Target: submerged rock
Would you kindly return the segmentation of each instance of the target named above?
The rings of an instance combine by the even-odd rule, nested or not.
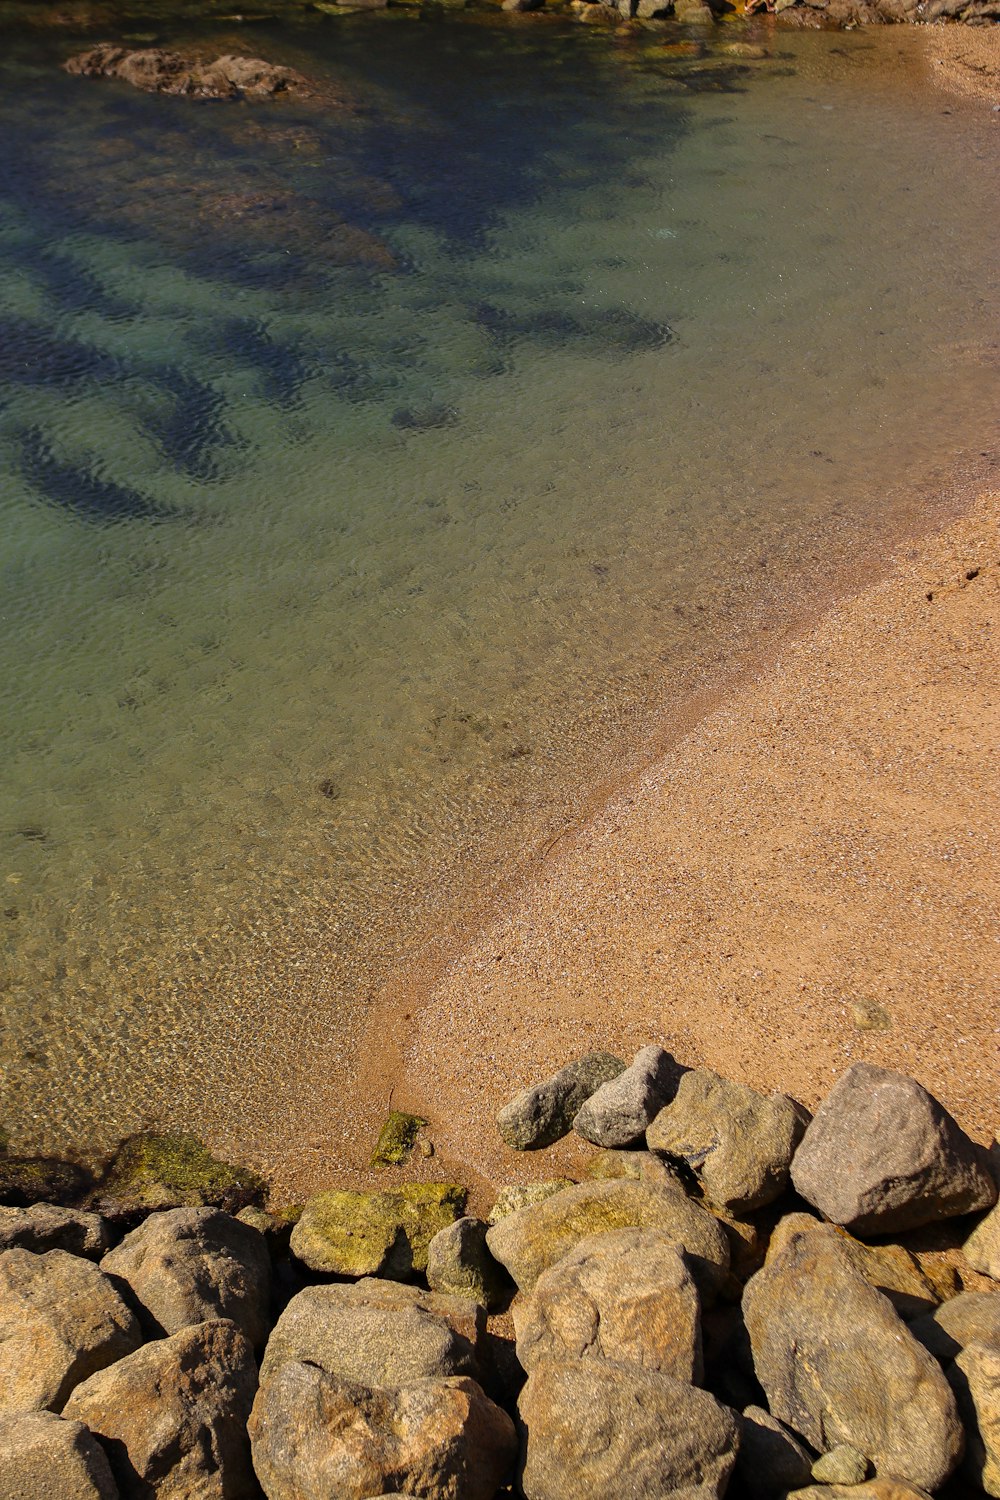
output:
[[[187,1207],[215,1207],[234,1214],[247,1205],[260,1204],[267,1198],[267,1182],[253,1171],[216,1159],[198,1138],[190,1134],[144,1132],[123,1140],[105,1172],[94,1195],[96,1208],[110,1218],[120,1220],[138,1220],[151,1211]]]
[[[243,97],[268,97],[285,92],[309,92],[306,80],[294,70],[270,64],[263,60],[229,55],[207,62],[158,48],[130,49],[114,44],[101,44],[70,58],[63,66],[68,73],[86,77],[115,78],[143,91],[201,98],[236,99]]]
[[[92,1178],[85,1168],[77,1163],[59,1158],[22,1156],[2,1156],[0,1160],[0,1204],[21,1207],[29,1207],[39,1203],[77,1206],[92,1186]]]
[[[353,1277],[382,1275],[399,1280],[426,1269],[429,1243],[437,1232],[462,1215],[467,1195],[466,1189],[455,1184],[421,1183],[386,1192],[326,1191],[309,1198],[292,1232],[290,1244],[294,1254],[313,1270]]]
[[[497,1122],[500,1132],[508,1146],[516,1150],[534,1150],[550,1146],[570,1132],[575,1118],[589,1097],[604,1084],[625,1071],[625,1063],[619,1058],[607,1052],[593,1052],[564,1067],[542,1083],[523,1090],[499,1112]]]
[[[20,1412],[0,1415],[0,1495],[6,1500],[118,1500],[119,1492],[112,1476],[107,1457],[100,1443],[83,1424],[45,1412]]]

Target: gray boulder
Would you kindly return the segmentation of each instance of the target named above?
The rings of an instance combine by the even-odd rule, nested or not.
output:
[[[6,1413],[0,1415],[0,1500],[118,1500],[119,1495],[104,1450],[85,1426],[46,1411]]]
[[[981,1273],[1000,1281],[1000,1205],[985,1216],[967,1239],[963,1247],[963,1253],[970,1266]]]
[[[147,1345],[76,1387],[65,1414],[86,1424],[103,1442],[122,1500],[250,1500],[256,1491],[246,1428],[258,1379],[251,1347],[241,1331],[230,1321],[211,1321],[184,1330],[168,1338]]]
[[[603,1359],[656,1371],[689,1383],[702,1381],[703,1371],[699,1296],[682,1251],[669,1235],[659,1230],[621,1229],[585,1238],[538,1278],[530,1297],[516,1301],[512,1310],[517,1340],[517,1356],[524,1369],[529,1371],[542,1359]]]
[[[1000,1287],[997,1292],[963,1292],[943,1303],[931,1313],[913,1320],[909,1325],[910,1331],[940,1362],[946,1363],[957,1356],[960,1351],[972,1342],[1000,1345]]]
[[[512,1288],[510,1279],[488,1250],[486,1239],[489,1226],[480,1219],[464,1217],[438,1232],[429,1244],[426,1276],[431,1289],[436,1292],[470,1298],[488,1309],[494,1309],[509,1298]]]
[[[805,1439],[817,1452],[848,1442],[871,1461],[877,1476],[896,1476],[933,1491],[949,1477],[961,1456],[963,1438],[954,1399],[937,1363],[907,1330],[889,1300],[863,1280],[833,1230],[823,1226],[790,1235],[780,1252],[747,1284],[742,1304],[756,1371],[773,1415]]]
[[[669,1053],[659,1046],[647,1046],[639,1051],[627,1069],[595,1091],[583,1105],[573,1120],[573,1129],[585,1139],[599,1146],[610,1149],[629,1147],[641,1140],[649,1124],[672,1096],[677,1087],[678,1067]]]
[[[989,1496],[1000,1497],[1000,1343],[991,1344],[972,1342],[959,1352],[948,1372],[948,1379],[955,1393],[966,1434],[966,1450],[962,1465],[962,1475]]]
[[[646,1133],[650,1149],[684,1161],[696,1172],[710,1201],[722,1210],[736,1214],[749,1213],[776,1200],[787,1188],[792,1160],[809,1120],[808,1112],[784,1094],[765,1095],[743,1085],[729,1082],[708,1068],[687,1072],[680,1081],[675,1099],[657,1115]]]
[[[0,1207],[0,1251],[19,1247],[39,1254],[55,1249],[98,1261],[110,1245],[108,1226],[99,1215],[38,1202],[30,1207]]]
[[[809,1483],[813,1459],[809,1452],[787,1428],[762,1407],[748,1406],[742,1414],[740,1443],[733,1484],[739,1484],[751,1500],[770,1500]]]
[[[100,1262],[103,1271],[129,1285],[151,1337],[178,1333],[182,1328],[216,1319],[228,1319],[237,1325],[256,1348],[262,1347],[267,1336],[271,1283],[271,1261],[264,1238],[254,1229],[213,1207],[180,1208],[151,1215]]]
[[[531,1291],[540,1275],[588,1235],[620,1228],[661,1229],[684,1250],[703,1301],[711,1302],[727,1279],[729,1264],[729,1243],[724,1229],[714,1217],[687,1197],[680,1187],[629,1180],[614,1180],[578,1184],[536,1205],[512,1214],[490,1229],[486,1239],[492,1255],[504,1265],[522,1291]]]
[[[930,1093],[909,1076],[860,1062],[847,1070],[818,1110],[795,1155],[791,1174],[796,1190],[826,1218],[859,1234],[887,1234],[993,1206],[998,1189],[985,1163],[985,1156]]]
[[[596,1360],[559,1361],[541,1360],[530,1373],[518,1404],[525,1438],[521,1484],[527,1500],[669,1500],[716,1500],[724,1493],[735,1463],[740,1431],[735,1415],[708,1393],[660,1373]]]
[[[249,1426],[255,1470],[268,1500],[364,1500],[371,1495],[397,1493],[419,1495],[424,1500],[492,1500],[516,1453],[516,1437],[510,1417],[487,1398],[476,1382],[466,1377],[419,1380],[394,1389],[371,1389],[339,1379],[313,1365],[288,1361],[260,1385]]]
[[[513,1150],[533,1150],[549,1146],[569,1133],[575,1117],[586,1101],[598,1088],[625,1070],[625,1064],[620,1058],[605,1052],[590,1053],[561,1069],[546,1081],[522,1091],[498,1113],[497,1122],[502,1138]]]
[[[261,1364],[261,1381],[270,1378],[283,1364],[292,1361],[310,1363],[343,1380],[369,1386],[399,1386],[424,1378],[478,1374],[477,1348],[486,1328],[483,1309],[466,1299],[419,1291],[416,1287],[368,1280],[352,1285],[310,1286],[293,1297],[276,1323]]]
[[[41,1255],[17,1248],[0,1254],[0,1411],[60,1410],[76,1384],[135,1350],[143,1340],[139,1323],[107,1277],[92,1262],[56,1249]]]

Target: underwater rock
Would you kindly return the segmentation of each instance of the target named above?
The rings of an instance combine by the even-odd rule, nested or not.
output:
[[[85,77],[117,78],[143,91],[200,98],[229,99],[270,97],[282,92],[309,93],[309,87],[304,77],[293,70],[270,64],[261,59],[227,55],[208,63],[184,55],[155,48],[133,50],[113,44],[101,44],[68,59],[64,66],[66,72]]]
[[[233,1214],[246,1206],[262,1204],[267,1194],[267,1182],[251,1170],[217,1160],[197,1137],[183,1133],[143,1132],[125,1139],[118,1148],[94,1194],[94,1208],[114,1221],[137,1221],[153,1211],[184,1207],[216,1207]]]

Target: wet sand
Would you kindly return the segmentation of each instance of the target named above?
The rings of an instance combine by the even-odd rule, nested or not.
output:
[[[927,1084],[980,1140],[997,1129],[1000,1058],[998,968],[1000,889],[996,856],[1000,663],[996,632],[1000,591],[1000,490],[981,493],[963,516],[919,544],[906,544],[881,582],[834,604],[729,699],[709,713],[637,781],[621,790],[586,824],[550,846],[539,870],[426,989],[387,1001],[369,1038],[368,1059],[382,1058],[389,1016],[407,1037],[391,1090],[392,1104],[426,1115],[439,1160],[409,1169],[422,1176],[453,1172],[478,1187],[481,1202],[496,1183],[583,1170],[590,1149],[567,1141],[545,1153],[521,1155],[506,1150],[495,1129],[494,1112],[518,1089],[592,1046],[612,1047],[623,1054],[656,1039],[689,1066],[707,1065],[762,1089],[784,1089],[813,1106],[850,1062],[864,1059],[910,1072]]]
[[[946,90],[986,100],[997,106],[1000,115],[1000,25],[981,26],[951,25],[927,27],[925,32],[932,79],[938,86]]]

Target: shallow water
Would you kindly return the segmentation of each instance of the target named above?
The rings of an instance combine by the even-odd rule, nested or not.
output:
[[[351,1160],[352,1051],[367,1003],[430,916],[454,913],[574,811],[590,776],[620,758],[714,670],[754,655],[782,594],[821,592],[851,547],[926,521],[951,470],[974,467],[995,440],[997,289],[993,226],[998,174],[987,117],[920,89],[919,39],[908,33],[774,35],[767,62],[667,51],[679,29],[615,38],[570,25],[510,25],[397,12],[187,38],[293,63],[341,99],[212,106],[66,77],[55,65],[85,38],[13,37],[0,60],[0,713],[6,1119],[21,1147],[104,1146],[139,1124],[185,1123],[272,1169],[310,1140]]]

